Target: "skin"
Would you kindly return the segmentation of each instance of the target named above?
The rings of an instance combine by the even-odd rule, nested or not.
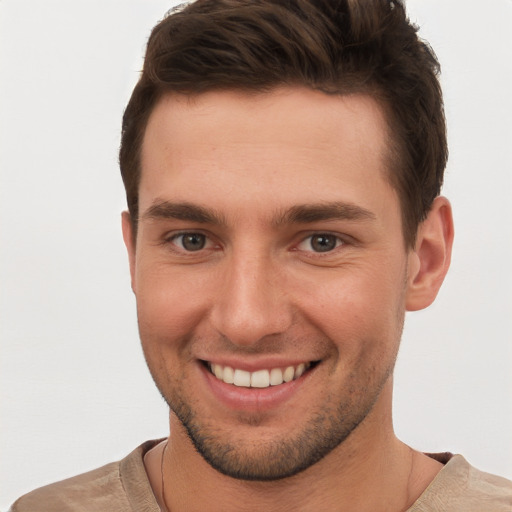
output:
[[[381,107],[367,95],[332,96],[302,88],[280,88],[268,93],[251,95],[230,91],[205,93],[194,97],[167,94],[150,116],[143,144],[139,223],[136,238],[127,212],[123,216],[123,231],[128,252],[144,353],[155,382],[169,404],[171,432],[165,452],[160,444],[144,460],[156,496],[172,510],[310,510],[321,503],[321,510],[375,510],[405,510],[427,486],[441,468],[437,462],[403,445],[394,435],[391,417],[392,373],[400,341],[405,311],[424,308],[434,300],[449,265],[453,231],[450,207],[445,198],[437,198],[426,221],[419,227],[416,247],[405,249],[398,196],[386,178],[387,125]],[[295,382],[262,390],[244,389],[233,397],[233,386],[219,382],[206,370],[205,361],[252,371],[315,361],[313,367]],[[184,244],[183,233],[193,234],[205,246],[196,251]],[[334,243],[321,253],[313,242],[327,239]],[[165,492],[161,487],[160,460],[164,462]]]

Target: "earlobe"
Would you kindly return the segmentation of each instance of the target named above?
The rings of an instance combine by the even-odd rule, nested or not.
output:
[[[442,284],[450,264],[454,233],[452,213],[450,203],[446,198],[440,196],[435,199],[427,217],[421,224],[418,229],[415,247],[409,256],[409,268],[406,309],[412,311],[423,309],[429,306],[434,300]]]
[[[135,255],[136,249],[135,236],[133,228],[133,225],[130,214],[125,210],[122,214],[122,230],[124,242],[128,253],[132,290],[135,292],[136,287],[135,278]]]

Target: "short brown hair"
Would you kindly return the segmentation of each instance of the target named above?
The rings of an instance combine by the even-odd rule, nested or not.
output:
[[[390,136],[388,179],[397,192],[401,203],[404,238],[408,246],[413,245],[419,223],[425,219],[435,197],[440,193],[447,156],[446,131],[441,89],[438,80],[439,64],[431,48],[417,37],[417,28],[408,21],[403,3],[397,0],[198,0],[183,8],[172,11],[153,30],[149,39],[143,70],[123,116],[120,165],[132,221],[137,227],[141,147],[148,119],[158,100],[167,92],[194,94],[214,90],[268,91],[281,85],[301,85],[330,94],[368,93],[378,100],[387,114]]]

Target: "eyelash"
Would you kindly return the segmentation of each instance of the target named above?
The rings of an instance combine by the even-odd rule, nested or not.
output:
[[[298,247],[304,244],[308,244],[313,250],[313,245],[315,238],[318,240],[322,238],[324,239],[331,240],[333,239],[335,245],[331,248],[324,251],[320,250],[314,251],[316,250],[306,251],[304,252],[310,252],[316,254],[328,254],[333,252],[341,246],[346,245],[346,242],[341,237],[329,232],[315,232],[302,239],[302,241],[296,246],[298,249],[296,250],[305,250]]]
[[[177,247],[182,252],[192,254],[196,252],[199,253],[204,250],[210,248],[206,246],[215,244],[214,243],[209,236],[205,234],[198,231],[185,231],[183,232],[175,233],[165,238],[164,244],[170,244]],[[205,245],[196,251],[191,250],[187,250],[183,245],[183,238],[186,236],[197,236],[204,237],[204,241]],[[181,238],[182,242],[179,246],[175,241]]]
[[[301,239],[302,240],[291,249],[295,251],[300,251],[317,255],[327,254],[331,254],[342,246],[347,244],[346,240],[335,234],[327,232],[315,232]],[[165,238],[164,244],[170,244],[176,247],[181,252],[188,254],[201,253],[202,251],[214,248],[214,243],[209,236],[199,231],[185,231],[183,232],[175,233]],[[323,238],[329,240],[334,239],[334,246],[331,248],[324,251],[321,250],[309,250],[299,247],[305,244],[309,244],[309,248],[313,249],[313,245],[315,237],[317,240]],[[204,245],[196,250],[188,250],[184,247],[183,236],[195,236],[204,237]],[[181,238],[182,240],[180,245],[176,241]]]

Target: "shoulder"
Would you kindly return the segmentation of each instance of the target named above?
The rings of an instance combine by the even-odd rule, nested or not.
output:
[[[19,498],[10,508],[8,512],[75,512],[96,511],[125,512],[133,510],[154,510],[153,504],[154,498],[144,470],[143,455],[156,442],[147,442],[137,448],[121,461],[114,462],[94,470],[37,489]],[[144,506],[133,508],[133,504],[138,501],[144,502]]]
[[[123,510],[123,508],[110,507],[113,503],[123,501],[123,494],[119,471],[119,462],[115,462],[89,472],[39,488],[23,496],[12,505],[10,512],[47,511],[81,511],[85,501],[97,503],[96,510]]]
[[[467,468],[467,487],[470,496],[480,499],[480,503],[490,502],[495,504],[495,509],[488,508],[488,510],[506,511],[510,512],[512,509],[512,481],[499,476],[483,472],[473,467],[461,456],[458,456],[464,461],[460,464]]]
[[[435,512],[440,511],[447,512],[463,510],[467,512],[479,512],[483,510],[487,512],[510,512],[512,508],[512,482],[504,478],[481,471],[470,465],[462,455],[456,455],[451,458],[426,490],[409,511]]]

